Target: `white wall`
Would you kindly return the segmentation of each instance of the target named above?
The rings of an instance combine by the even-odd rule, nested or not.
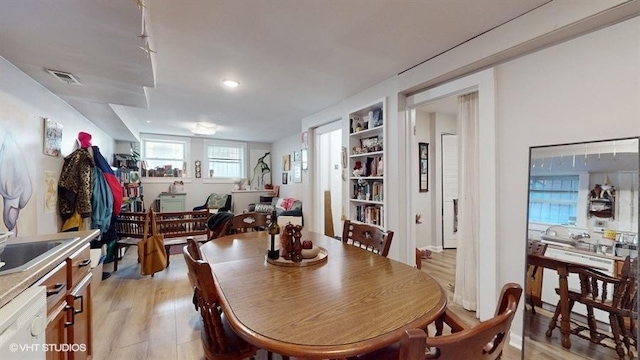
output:
[[[114,147],[113,139],[95,126],[68,104],[22,72],[0,56],[0,118],[0,141],[9,132],[15,140],[25,161],[32,188],[32,196],[24,209],[20,213],[17,227],[19,236],[26,236],[58,232],[61,224],[57,212],[45,213],[44,200],[45,192],[44,171],[53,172],[55,180],[59,178],[64,158],[76,148],[75,141],[79,132],[83,131],[92,134],[92,144],[99,146],[101,152],[107,159],[111,158]],[[63,126],[61,156],[57,157],[43,155],[43,139],[44,123],[43,118],[49,118]],[[6,230],[4,223],[0,220],[0,231]],[[0,202],[0,211],[4,207]]]
[[[522,284],[524,280],[527,221],[528,152],[530,146],[535,146],[636,136],[640,135],[639,86],[639,33],[640,19],[636,18],[503,64],[497,67],[498,135],[498,199],[499,217],[498,221],[499,285],[511,281]],[[522,316],[514,319],[513,328],[517,333],[522,326]]]
[[[233,181],[226,180],[213,183],[209,179],[201,178],[197,178],[193,177],[185,178],[150,178],[144,177],[141,179],[144,189],[144,199],[145,207],[148,209],[161,192],[167,192],[173,181],[180,180],[184,181],[184,190],[186,194],[185,206],[187,210],[204,204],[209,194],[213,193],[230,194],[235,185]],[[271,144],[262,143],[248,142],[248,155],[249,160],[246,171],[249,181],[253,175],[253,168],[257,160],[256,156],[261,157],[267,151],[271,151]],[[208,139],[200,137],[191,137],[190,140],[191,147],[190,152],[190,164],[187,165],[189,174],[193,174],[196,159],[204,162],[205,157],[204,142]],[[276,160],[272,153],[270,166],[274,184],[278,184],[275,171],[280,166],[280,160]],[[130,142],[116,142],[116,148],[119,153],[129,153],[130,146]],[[270,176],[266,175],[264,180],[268,182]],[[112,157],[107,160],[112,161]]]
[[[302,183],[297,183],[293,182],[293,161],[291,161],[291,170],[287,172],[289,175],[289,179],[286,185],[282,185],[282,173],[283,175],[282,157],[287,154],[291,154],[292,152],[301,150],[301,134],[295,134],[272,144],[272,158],[273,165],[272,170],[274,170],[273,175],[273,180],[275,185],[280,185],[280,197],[289,197],[299,199],[304,199],[303,194],[305,190],[305,184],[309,184],[310,179],[309,176],[308,171],[302,171]],[[303,212],[306,213],[312,209],[303,201]],[[309,216],[305,216],[305,226],[308,220]],[[311,154],[309,154],[309,158],[311,158]]]

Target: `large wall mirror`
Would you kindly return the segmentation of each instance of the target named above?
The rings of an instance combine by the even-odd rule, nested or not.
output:
[[[620,359],[620,351],[627,359],[629,350],[637,357],[637,349],[633,344],[637,336],[637,326],[633,335],[629,332],[634,322],[622,315],[621,321],[611,319],[610,314],[623,308],[637,316],[637,307],[630,308],[629,304],[613,305],[612,300],[619,283],[636,284],[638,239],[639,142],[638,138],[622,139],[531,148],[529,169],[528,238],[524,340],[525,354],[541,354],[542,358],[572,358],[569,353],[592,359]],[[626,295],[637,294],[637,288],[631,288]],[[594,270],[603,275],[600,280]],[[591,296],[585,296],[591,290]]]

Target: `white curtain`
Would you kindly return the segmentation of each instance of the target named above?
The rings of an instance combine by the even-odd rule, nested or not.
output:
[[[478,280],[477,276],[478,220],[479,216],[478,201],[479,190],[478,183],[479,166],[478,153],[479,146],[478,141],[478,115],[479,111],[478,98],[478,92],[458,96],[459,105],[458,120],[459,152],[460,156],[459,169],[459,219],[454,298],[454,302],[469,310],[475,311],[477,307],[477,288]]]

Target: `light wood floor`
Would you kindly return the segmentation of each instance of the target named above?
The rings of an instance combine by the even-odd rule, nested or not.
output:
[[[187,270],[182,255],[171,255],[171,267],[157,274],[153,278],[139,276],[136,248],[131,248],[119,264],[119,270],[108,279],[104,280],[93,295],[94,360],[137,359],[161,359],[178,360],[204,359],[200,336],[200,319],[191,302],[192,292],[186,274]],[[441,253],[432,253],[432,259],[423,260],[423,270],[438,280],[447,293],[450,308],[470,325],[478,323],[474,313],[465,310],[452,302],[455,267],[455,250],[448,250]],[[525,348],[525,359],[583,359],[561,348],[542,343],[528,342]],[[521,359],[520,351],[511,347],[506,350],[503,358],[509,360]],[[266,359],[266,353],[260,351],[255,359]],[[105,264],[105,271],[112,272],[112,264]]]

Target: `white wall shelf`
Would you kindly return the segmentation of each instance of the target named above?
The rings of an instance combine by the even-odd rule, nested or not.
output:
[[[349,170],[349,217],[351,221],[359,222],[377,226],[384,229],[386,224],[385,211],[386,201],[385,197],[386,191],[385,175],[386,169],[386,142],[386,117],[385,100],[384,99],[349,113],[349,142],[348,146]],[[358,174],[354,174],[356,167],[359,167]]]

